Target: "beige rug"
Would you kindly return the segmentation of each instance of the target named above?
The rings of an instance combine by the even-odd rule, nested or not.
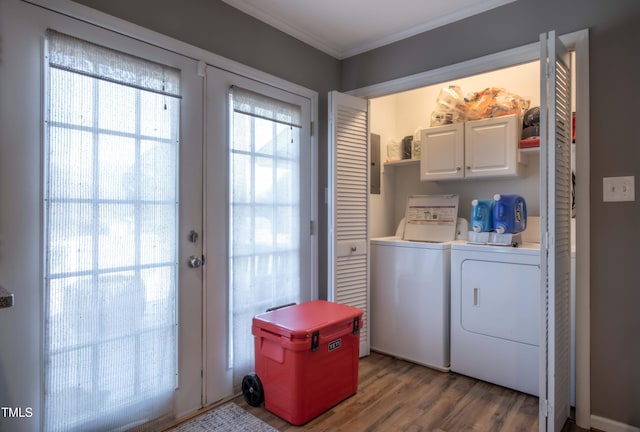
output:
[[[220,407],[202,414],[170,430],[169,432],[208,432],[212,431],[221,432],[243,432],[247,431],[258,432],[277,432],[277,430],[251,414],[234,403],[230,402]]]

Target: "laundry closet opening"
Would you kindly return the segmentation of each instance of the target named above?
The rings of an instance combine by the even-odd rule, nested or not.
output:
[[[403,234],[399,226],[405,215],[408,197],[412,195],[432,195],[455,194],[459,196],[458,217],[470,220],[472,199],[492,199],[495,194],[518,194],[525,198],[529,220],[527,241],[540,242],[540,168],[541,160],[539,148],[517,149],[518,176],[470,178],[430,181],[421,181],[420,155],[414,151],[403,159],[397,148],[407,138],[420,139],[420,130],[430,128],[432,112],[437,111],[437,98],[442,89],[451,86],[459,86],[463,95],[491,88],[499,88],[527,100],[530,107],[540,107],[540,61],[527,61],[513,61],[516,65],[467,76],[458,70],[449,75],[463,78],[425,81],[436,83],[420,87],[407,83],[406,91],[399,82],[390,84],[398,91],[392,94],[384,94],[384,85],[353,91],[353,95],[369,97],[370,132],[372,137],[370,146],[372,165],[372,186],[375,182],[375,170],[379,169],[379,190],[372,190],[369,196],[369,235],[371,239]],[[572,196],[571,238],[572,242],[571,333],[571,405],[576,407],[575,388],[575,224],[576,217],[574,190]],[[575,66],[575,53],[572,53],[572,94],[571,109],[576,113]],[[571,150],[572,170],[575,175],[576,147],[575,140]],[[376,350],[375,325],[371,331],[371,349]],[[376,308],[372,305],[372,320],[378,319],[374,314]],[[372,291],[375,285],[375,275],[372,270]],[[435,72],[440,77],[446,76],[446,72]],[[438,364],[435,369],[439,369],[444,365]],[[372,257],[372,267],[376,260]]]

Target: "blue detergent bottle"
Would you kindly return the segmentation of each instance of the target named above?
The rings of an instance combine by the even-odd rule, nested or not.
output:
[[[494,200],[483,200],[475,199],[472,201],[471,218],[471,229],[475,232],[488,232],[493,230],[493,214]]]
[[[496,194],[494,197],[493,222],[495,231],[499,234],[513,234],[521,232],[526,229],[526,221],[527,217],[526,202],[522,196],[514,194]]]

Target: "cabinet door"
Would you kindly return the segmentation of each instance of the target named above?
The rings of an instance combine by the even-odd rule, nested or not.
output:
[[[465,158],[466,164],[465,177],[481,177],[514,176],[519,174],[519,153],[517,148],[520,132],[520,119],[517,115],[499,117],[465,122]]]
[[[464,177],[464,172],[462,168],[464,165],[464,123],[454,124],[429,128],[421,131],[421,145],[420,180],[430,180],[455,179]]]

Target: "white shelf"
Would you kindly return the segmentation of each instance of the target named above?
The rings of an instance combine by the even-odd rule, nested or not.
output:
[[[385,162],[383,166],[402,166],[418,164],[420,163],[420,159],[406,159],[402,160]]]

